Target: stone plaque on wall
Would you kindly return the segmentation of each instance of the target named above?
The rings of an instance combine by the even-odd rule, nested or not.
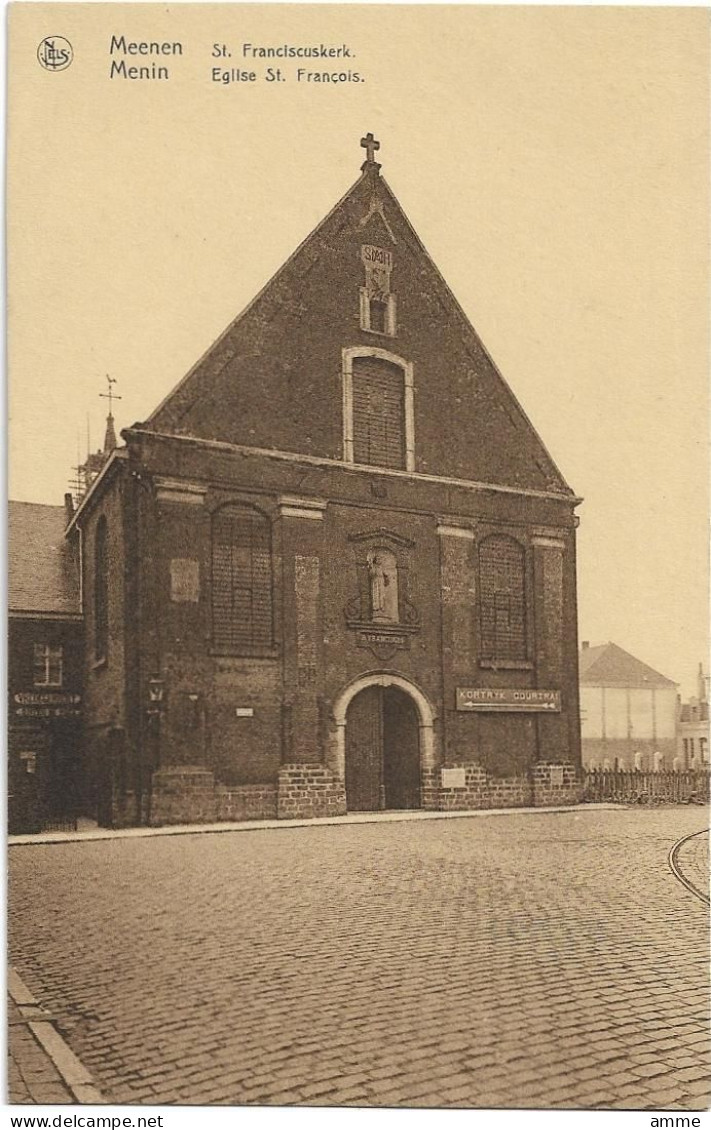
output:
[[[442,768],[441,773],[441,788],[466,788],[466,782],[465,769],[462,767],[454,768]]]
[[[171,600],[175,602],[198,602],[200,595],[199,562],[194,559],[172,558],[170,564],[171,589],[170,594]]]

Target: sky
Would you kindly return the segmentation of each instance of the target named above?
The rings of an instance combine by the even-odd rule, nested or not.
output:
[[[612,640],[694,694],[696,669],[708,656],[708,12],[691,8],[199,5],[33,4],[11,8],[8,161],[10,493],[13,498],[59,504],[90,436],[95,449],[104,435],[106,373],[117,380],[116,422],[120,429],[147,416],[359,176],[364,132],[377,134],[384,177],[581,503],[578,542],[579,632],[592,645]],[[305,64],[305,68],[358,72],[365,81],[320,85],[297,81],[295,61],[283,65],[286,82],[264,82],[265,62],[245,58],[243,44],[323,43],[348,46],[351,58]],[[182,43],[183,56],[157,60],[169,66],[169,81],[111,79],[111,36]],[[70,68],[55,74],[38,65],[37,46],[48,34],[69,38],[75,54]],[[257,83],[213,81],[214,66],[256,70]],[[212,56],[215,43],[233,52],[229,60]]]

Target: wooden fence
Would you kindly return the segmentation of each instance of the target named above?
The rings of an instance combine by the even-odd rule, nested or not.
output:
[[[585,785],[584,800],[591,802],[604,802],[650,804],[709,803],[709,770],[662,771],[590,769],[583,771]]]

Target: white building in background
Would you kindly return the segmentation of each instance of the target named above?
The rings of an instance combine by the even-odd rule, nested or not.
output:
[[[699,663],[697,695],[690,698],[688,702],[679,703],[679,715],[677,757],[680,765],[684,768],[709,768],[709,676],[704,674],[703,664]]]
[[[584,641],[579,659],[582,753],[583,766],[588,768],[653,769],[671,769],[679,766],[674,764],[677,752],[677,684],[611,642],[593,647]]]

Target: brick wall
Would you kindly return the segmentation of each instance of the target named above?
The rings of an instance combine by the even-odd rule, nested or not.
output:
[[[548,807],[575,804],[582,800],[583,792],[583,783],[581,774],[577,772],[574,766],[570,764],[539,763],[533,767],[534,806],[539,807]]]
[[[175,766],[158,770],[153,777],[153,792],[150,823],[155,826],[167,824],[273,819],[277,814],[277,788],[270,784],[238,786],[215,784],[213,775],[209,770],[194,766]]]
[[[198,766],[169,766],[154,772],[150,823],[155,826],[170,824],[191,824],[283,818],[312,818],[346,814],[345,788],[329,770],[319,765],[292,764],[281,767],[277,784],[264,784],[233,786],[216,784],[211,770]]]
[[[423,810],[435,811],[439,811],[440,777],[440,770],[436,768],[421,768],[421,806]]]
[[[176,766],[158,770],[153,775],[153,785],[150,824],[157,826],[167,824],[198,823],[208,823],[216,821],[216,809],[215,790],[213,774],[209,770],[195,766]]]
[[[277,814],[277,791],[275,785],[254,785],[230,787],[218,784],[215,789],[215,821],[239,821],[255,819],[274,819]]]
[[[423,808],[442,811],[518,807],[551,807],[578,803],[582,798],[582,782],[573,765],[540,763],[534,766],[531,775],[497,777],[489,775],[481,765],[473,764],[447,766],[443,777],[441,770],[429,771],[423,778]],[[459,778],[456,783],[447,784],[456,774]]]
[[[283,766],[279,772],[277,814],[279,818],[312,818],[346,814],[346,800],[344,784],[336,778],[331,771],[320,765],[291,764]]]
[[[533,790],[531,781],[526,776],[498,777],[489,776],[482,766],[473,764],[448,767],[459,771],[464,783],[453,785],[439,785],[436,809],[443,811],[531,806],[533,802]]]
[[[125,559],[124,554],[122,496],[117,488],[104,493],[83,526],[82,572],[83,580],[83,603],[85,622],[84,679],[86,718],[92,724],[123,725],[125,713],[124,596]],[[96,572],[96,534],[98,523],[103,516],[106,522],[108,577],[108,639],[105,656],[99,658],[96,654],[95,592]]]

